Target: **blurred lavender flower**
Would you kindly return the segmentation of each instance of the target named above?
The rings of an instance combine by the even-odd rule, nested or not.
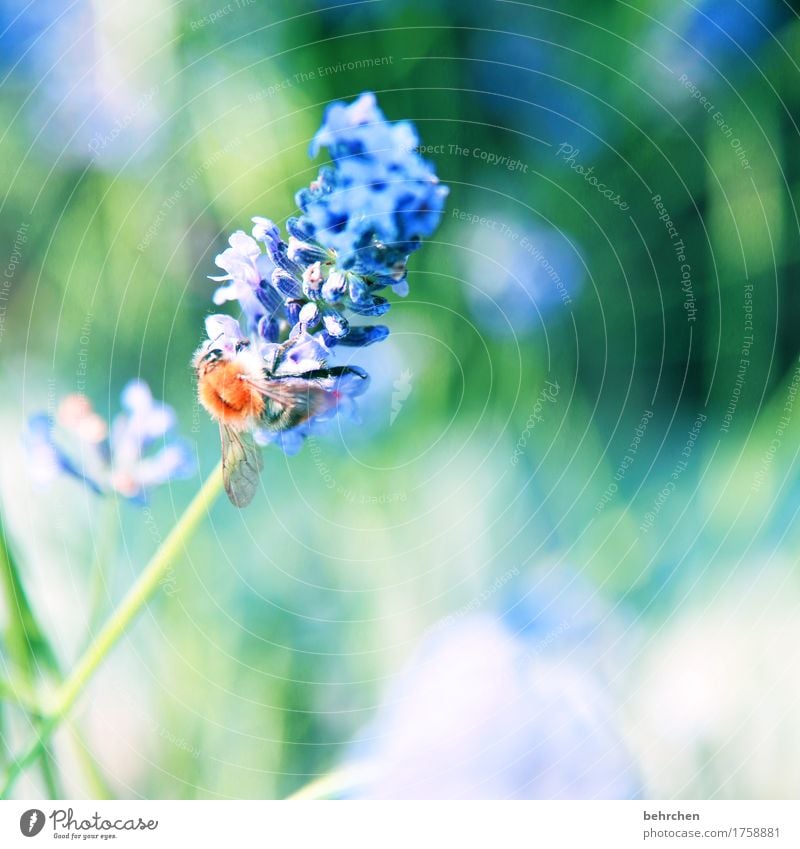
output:
[[[563,48],[565,35],[557,18],[547,9],[528,6],[526,10],[527,23],[524,31],[516,32],[501,25],[489,31],[478,26],[468,33],[470,55],[479,60],[470,63],[468,70],[474,91],[470,94],[477,109],[492,116],[499,124],[521,134],[521,141],[526,143],[518,155],[528,157],[540,147],[532,141],[536,139],[570,143],[588,158],[608,144],[612,144],[619,130],[617,121],[609,120],[609,111],[585,86],[585,71],[575,54]],[[573,27],[569,33],[570,44],[574,50],[592,51],[580,32]],[[525,31],[538,33],[536,40],[524,35]]]
[[[687,54],[695,55],[695,51],[709,62],[717,65],[729,58],[741,60],[741,51],[748,52],[757,48],[762,42],[770,37],[770,28],[789,18],[790,12],[769,0],[752,0],[748,3],[730,2],[726,0],[701,0],[701,2],[687,8],[679,28],[679,34],[685,41],[681,48]]]
[[[545,651],[551,655],[561,654],[573,657],[580,653],[582,661],[596,668],[606,666],[604,659],[610,656],[609,673],[625,665],[628,660],[627,653],[621,650],[623,629],[623,624],[627,625],[624,615],[613,613],[595,585],[571,566],[561,564],[535,571],[514,584],[512,591],[502,597],[503,622],[515,634],[525,640],[531,650],[535,652]],[[609,646],[616,646],[613,653],[609,651]]]
[[[113,419],[110,430],[107,424],[92,408],[87,398],[78,394],[66,395],[59,404],[54,423],[45,413],[35,414],[29,421],[25,439],[30,456],[29,466],[33,480],[41,484],[49,483],[62,473],[81,480],[85,485],[98,494],[116,493],[135,502],[143,503],[149,490],[170,480],[192,476],[195,468],[188,444],[182,440],[169,437],[175,426],[175,414],[171,407],[154,400],[147,384],[139,380],[133,380],[126,385],[121,396],[122,411]]]
[[[0,65],[10,66],[6,88],[13,93],[16,84],[26,96],[21,110],[36,144],[50,147],[57,155],[54,163],[91,158],[96,167],[114,166],[143,158],[158,145],[155,131],[159,125],[158,86],[149,83],[159,78],[158,66],[168,61],[164,56],[153,56],[145,69],[127,66],[127,51],[115,49],[116,38],[130,37],[130,27],[113,27],[91,0],[72,0],[68,4],[56,0],[5,0],[0,6]],[[114,19],[118,25],[129,11],[120,6]]]
[[[448,189],[440,184],[431,166],[414,151],[419,139],[410,122],[388,123],[377,106],[374,94],[365,93],[351,104],[333,103],[311,145],[312,156],[324,147],[331,153],[332,163],[321,168],[318,178],[296,196],[304,215],[287,220],[288,242],[283,239],[279,228],[270,218],[253,217],[252,237],[239,230],[230,237],[228,249],[216,257],[216,263],[226,274],[210,278],[221,284],[214,293],[214,303],[239,302],[246,330],[227,316],[211,316],[206,326],[209,341],[223,340],[215,346],[234,354],[247,347],[263,359],[263,368],[275,377],[322,371],[336,346],[363,347],[385,339],[390,331],[382,324],[351,324],[352,315],[371,318],[382,316],[391,305],[379,292],[390,288],[403,296],[408,290],[406,271],[408,257],[438,226]],[[286,432],[255,431],[257,442],[277,442],[290,454],[299,448],[305,435],[340,411],[356,417],[354,398],[366,389],[367,374],[349,365],[350,372],[313,378],[336,399],[322,414]]]
[[[541,327],[545,318],[556,313],[560,307],[569,308],[583,284],[581,261],[570,241],[561,233],[544,227],[533,228],[519,220],[504,221],[500,215],[488,219],[502,225],[502,229],[475,228],[468,237],[464,261],[473,285],[467,288],[467,295],[473,315],[482,328],[495,336],[522,335]]]
[[[616,729],[613,701],[592,668],[563,654],[536,650],[531,643],[488,615],[470,615],[426,638],[411,664],[393,685],[366,740],[357,747],[355,757],[368,763],[370,778],[354,794],[361,798],[486,799],[636,798],[641,792],[636,770]]]
[[[684,74],[692,84],[709,87],[722,82],[730,86],[730,76],[747,67],[765,42],[775,38],[779,28],[792,19],[791,8],[786,4],[775,3],[770,0],[751,0],[747,3],[724,0],[701,0],[697,3],[671,6],[665,20],[652,28],[644,41],[642,67],[653,68],[653,57],[666,64],[670,72],[664,75],[659,94],[689,109],[693,102],[680,80]]]

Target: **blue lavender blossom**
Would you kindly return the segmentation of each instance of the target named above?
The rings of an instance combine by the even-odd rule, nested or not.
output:
[[[335,103],[328,107],[323,124],[311,143],[311,155],[315,157],[321,148],[327,148],[333,160],[333,167],[322,169],[317,180],[297,194],[297,201],[304,214],[298,223],[301,229],[320,246],[335,253],[340,268],[356,268],[367,274],[373,273],[398,278],[409,254],[420,247],[422,239],[429,237],[438,226],[448,190],[439,183],[432,166],[415,153],[420,141],[411,122],[388,123],[377,105],[374,93],[364,93],[350,105]]]
[[[231,235],[228,248],[215,258],[215,263],[225,271],[225,275],[209,277],[213,281],[226,283],[215,290],[213,301],[218,305],[231,301],[238,301],[250,332],[265,341],[273,341],[278,337],[280,320],[285,317],[282,300],[278,292],[269,284],[274,266],[268,256],[263,253],[255,239],[240,230]]]
[[[149,490],[171,480],[194,475],[195,466],[188,443],[172,436],[176,422],[173,408],[154,399],[146,383],[135,379],[126,385],[121,396],[122,411],[114,418],[110,427],[92,408],[88,398],[79,394],[66,395],[59,404],[54,421],[43,412],[30,418],[24,439],[31,458],[29,466],[34,481],[41,484],[49,483],[62,474],[78,479],[100,496],[113,492],[138,503],[143,503]]]
[[[570,658],[540,651],[487,614],[470,615],[426,638],[408,668],[399,676],[383,704],[377,718],[354,753],[357,760],[366,762],[369,777],[353,794],[360,798],[401,799],[598,799],[638,797],[641,792],[637,772],[616,727],[613,702],[592,669]]]
[[[228,248],[216,257],[216,263],[226,274],[210,278],[221,284],[214,293],[214,304],[238,301],[244,326],[225,324],[225,316],[212,316],[206,329],[210,340],[220,336],[231,348],[246,340],[264,359],[266,369],[277,376],[323,369],[337,346],[364,347],[387,338],[388,327],[375,323],[355,323],[352,317],[374,319],[384,315],[391,305],[382,292],[408,293],[407,259],[438,226],[448,189],[440,184],[431,165],[417,154],[418,137],[410,122],[388,123],[369,92],[350,104],[332,103],[311,146],[312,157],[325,147],[333,161],[322,168],[310,187],[299,192],[296,199],[303,214],[286,221],[287,241],[274,221],[258,216],[253,218],[252,237],[239,230],[230,237]],[[325,414],[287,433],[256,432],[258,442],[277,441],[288,452],[296,451],[306,435],[339,411],[356,417],[354,399],[368,383],[356,373],[338,376],[328,388],[337,400]]]
[[[335,103],[328,107],[324,122],[311,144],[312,156],[326,147],[334,162],[321,168],[317,178],[296,196],[303,215],[287,220],[288,242],[282,238],[278,226],[268,218],[253,217],[252,239],[240,230],[231,236],[229,248],[215,259],[227,274],[211,279],[230,282],[215,291],[215,304],[238,299],[251,334],[256,329],[266,341],[276,341],[284,324],[323,334],[326,345],[364,346],[385,339],[389,329],[381,325],[352,326],[347,314],[373,318],[383,315],[391,304],[379,292],[389,287],[402,296],[408,292],[406,269],[408,257],[438,226],[448,189],[440,184],[432,167],[414,151],[420,140],[410,122],[388,123],[377,106],[374,94],[366,93],[350,104]],[[263,243],[266,254],[262,254],[255,242]]]

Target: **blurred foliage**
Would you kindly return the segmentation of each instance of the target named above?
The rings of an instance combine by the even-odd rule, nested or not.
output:
[[[188,550],[173,592],[155,602],[92,688],[83,710],[92,752],[117,794],[159,797],[281,797],[337,763],[371,717],[385,683],[432,622],[469,602],[512,566],[528,577],[569,567],[583,574],[615,611],[656,632],[697,582],[720,582],[794,548],[800,408],[793,409],[772,459],[765,461],[798,372],[798,134],[800,26],[792,3],[692,4],[362,2],[298,6],[288,2],[74,3],[47,21],[11,24],[0,39],[2,240],[10,257],[21,226],[27,235],[9,285],[0,347],[4,434],[2,492],[7,528],[34,607],[67,667],[85,640],[92,553],[97,546],[99,501],[66,482],[45,493],[30,489],[18,441],[26,416],[70,391],[84,390],[104,416],[115,408],[121,385],[138,374],[174,407],[206,473],[218,459],[217,430],[197,409],[189,361],[210,308],[214,259],[230,233],[262,214],[281,222],[295,212],[293,193],[317,172],[306,150],[327,103],[373,89],[389,119],[413,119],[442,180],[451,187],[448,212],[436,237],[410,260],[411,295],[390,311],[391,340],[354,357],[374,375],[361,426],[318,438],[294,459],[269,451],[262,493],[245,513],[222,502]],[[198,481],[182,481],[156,494],[145,512],[123,504],[114,510],[115,548],[103,586],[109,610],[194,493]],[[511,253],[512,243],[552,229],[566,236],[569,304],[525,293],[540,260]],[[502,333],[468,294],[487,292],[494,276],[512,287],[520,310],[539,310],[527,330]],[[685,247],[697,320],[689,321],[674,244],[652,200],[659,194]],[[673,475],[698,415],[706,417],[672,491],[646,530],[641,526]],[[564,144],[629,206],[620,210],[557,152]],[[753,340],[744,381],[738,386],[747,293],[752,290]],[[390,428],[393,385],[408,368],[412,390]],[[458,211],[500,222],[512,232],[507,256],[490,226],[462,219]],[[560,388],[533,428],[528,423],[547,378]],[[646,411],[654,413],[621,480],[614,479]],[[746,153],[747,169],[714,117],[717,112]],[[521,163],[513,170],[480,158],[474,150]],[[680,79],[682,73],[714,108],[708,112]],[[88,792],[78,772],[69,777],[72,795]],[[16,15],[13,2],[0,15],[0,30]],[[11,715],[16,741],[25,736],[25,723]],[[99,744],[120,716],[114,745]]]

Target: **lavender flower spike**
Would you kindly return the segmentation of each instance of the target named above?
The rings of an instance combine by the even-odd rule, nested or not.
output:
[[[176,423],[173,408],[154,399],[147,384],[140,380],[133,380],[126,385],[121,396],[122,410],[114,419],[110,427],[92,408],[88,398],[79,394],[66,395],[60,403],[53,421],[43,412],[30,418],[24,438],[30,455],[30,467],[33,481],[46,485],[62,474],[78,479],[99,495],[114,493],[138,503],[144,502],[150,490],[172,480],[194,475],[195,466],[188,443],[172,436]]]

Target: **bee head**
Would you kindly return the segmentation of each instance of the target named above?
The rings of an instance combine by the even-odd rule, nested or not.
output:
[[[224,350],[214,342],[209,340],[205,342],[196,350],[192,360],[192,365],[198,373],[203,374],[210,370],[224,358],[225,354]]]
[[[233,344],[220,338],[212,340],[207,340],[196,350],[191,363],[200,376],[211,371],[221,362],[232,359],[242,353],[250,350],[251,342],[246,339],[239,339]]]

